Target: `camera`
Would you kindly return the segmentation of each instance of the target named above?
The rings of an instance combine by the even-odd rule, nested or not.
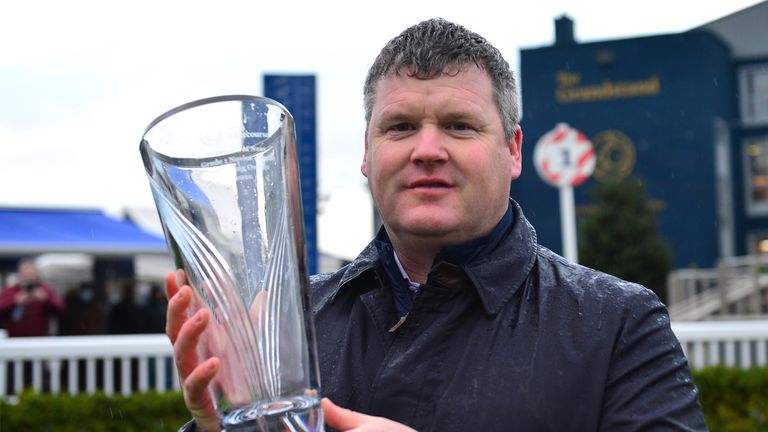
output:
[[[27,292],[31,292],[32,291],[39,286],[39,282],[35,281],[25,281],[20,284],[20,285],[23,290]]]

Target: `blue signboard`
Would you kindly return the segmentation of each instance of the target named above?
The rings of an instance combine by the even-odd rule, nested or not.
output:
[[[304,217],[308,269],[311,274],[317,273],[318,254],[317,245],[317,188],[316,149],[317,144],[316,131],[316,79],[314,75],[264,75],[264,95],[281,103],[289,110],[295,121],[297,140],[297,149],[299,164],[302,202]]]
[[[540,243],[558,252],[561,248],[558,192],[536,176],[532,154],[537,140],[561,122],[584,132],[594,145],[597,159],[593,178],[575,190],[577,213],[586,214],[595,203],[590,190],[601,182],[633,176],[642,179],[656,212],[660,230],[672,248],[676,267],[711,267],[719,256],[714,124],[719,119],[730,121],[733,117],[733,91],[730,57],[725,45],[708,33],[691,32],[680,34],[530,49],[521,51],[523,152],[523,175],[512,184],[512,194],[519,202],[536,229]]]

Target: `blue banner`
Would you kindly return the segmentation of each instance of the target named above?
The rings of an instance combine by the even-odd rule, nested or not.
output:
[[[308,271],[312,274],[317,273],[318,254],[317,245],[317,184],[316,151],[317,144],[316,129],[316,79],[314,75],[264,75],[264,95],[281,103],[289,110],[295,121],[301,185],[301,192],[304,217]]]

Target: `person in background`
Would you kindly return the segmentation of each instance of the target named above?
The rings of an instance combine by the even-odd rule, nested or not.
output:
[[[60,335],[94,335],[103,334],[105,329],[103,303],[97,296],[92,282],[87,281],[81,283],[75,288],[70,289],[65,296],[66,309],[60,320]]]
[[[143,316],[146,321],[146,325],[144,331],[147,333],[164,333],[166,324],[167,300],[163,291],[162,287],[156,284],[151,284],[146,300],[142,307],[143,311]]]
[[[136,300],[136,290],[135,281],[131,279],[128,279],[117,282],[121,295],[118,301],[109,308],[107,318],[107,333],[112,334],[137,334],[144,333],[144,328],[142,312],[141,308]]]
[[[57,318],[65,309],[65,303],[54,289],[40,280],[37,267],[33,260],[26,259],[19,262],[18,269],[18,282],[12,285],[6,286],[0,292],[0,327],[6,330],[10,337],[34,337],[49,336],[51,320]]]
[[[369,71],[364,88],[366,129],[361,173],[367,178],[384,226],[354,262],[336,272],[311,278],[312,295],[326,425],[338,431],[377,432],[559,431],[702,431],[707,430],[686,358],[670,326],[667,310],[652,290],[570,262],[540,245],[519,204],[510,198],[511,183],[522,173],[522,135],[514,76],[500,52],[480,35],[443,19],[431,19],[407,29],[383,48]],[[218,357],[196,362],[195,344],[212,317],[205,308],[186,316],[193,294],[183,278],[170,273],[166,281],[169,298],[167,333],[173,345],[186,403],[195,420],[187,429],[219,431],[218,421],[207,385],[222,365]]]

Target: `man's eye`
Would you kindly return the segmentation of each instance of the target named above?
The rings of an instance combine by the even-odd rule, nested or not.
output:
[[[464,123],[452,123],[447,126],[448,129],[456,131],[468,131],[473,129],[468,125],[469,124]]]
[[[412,125],[407,123],[399,123],[394,125],[389,128],[390,131],[399,132],[404,132],[409,131],[414,129]]]

